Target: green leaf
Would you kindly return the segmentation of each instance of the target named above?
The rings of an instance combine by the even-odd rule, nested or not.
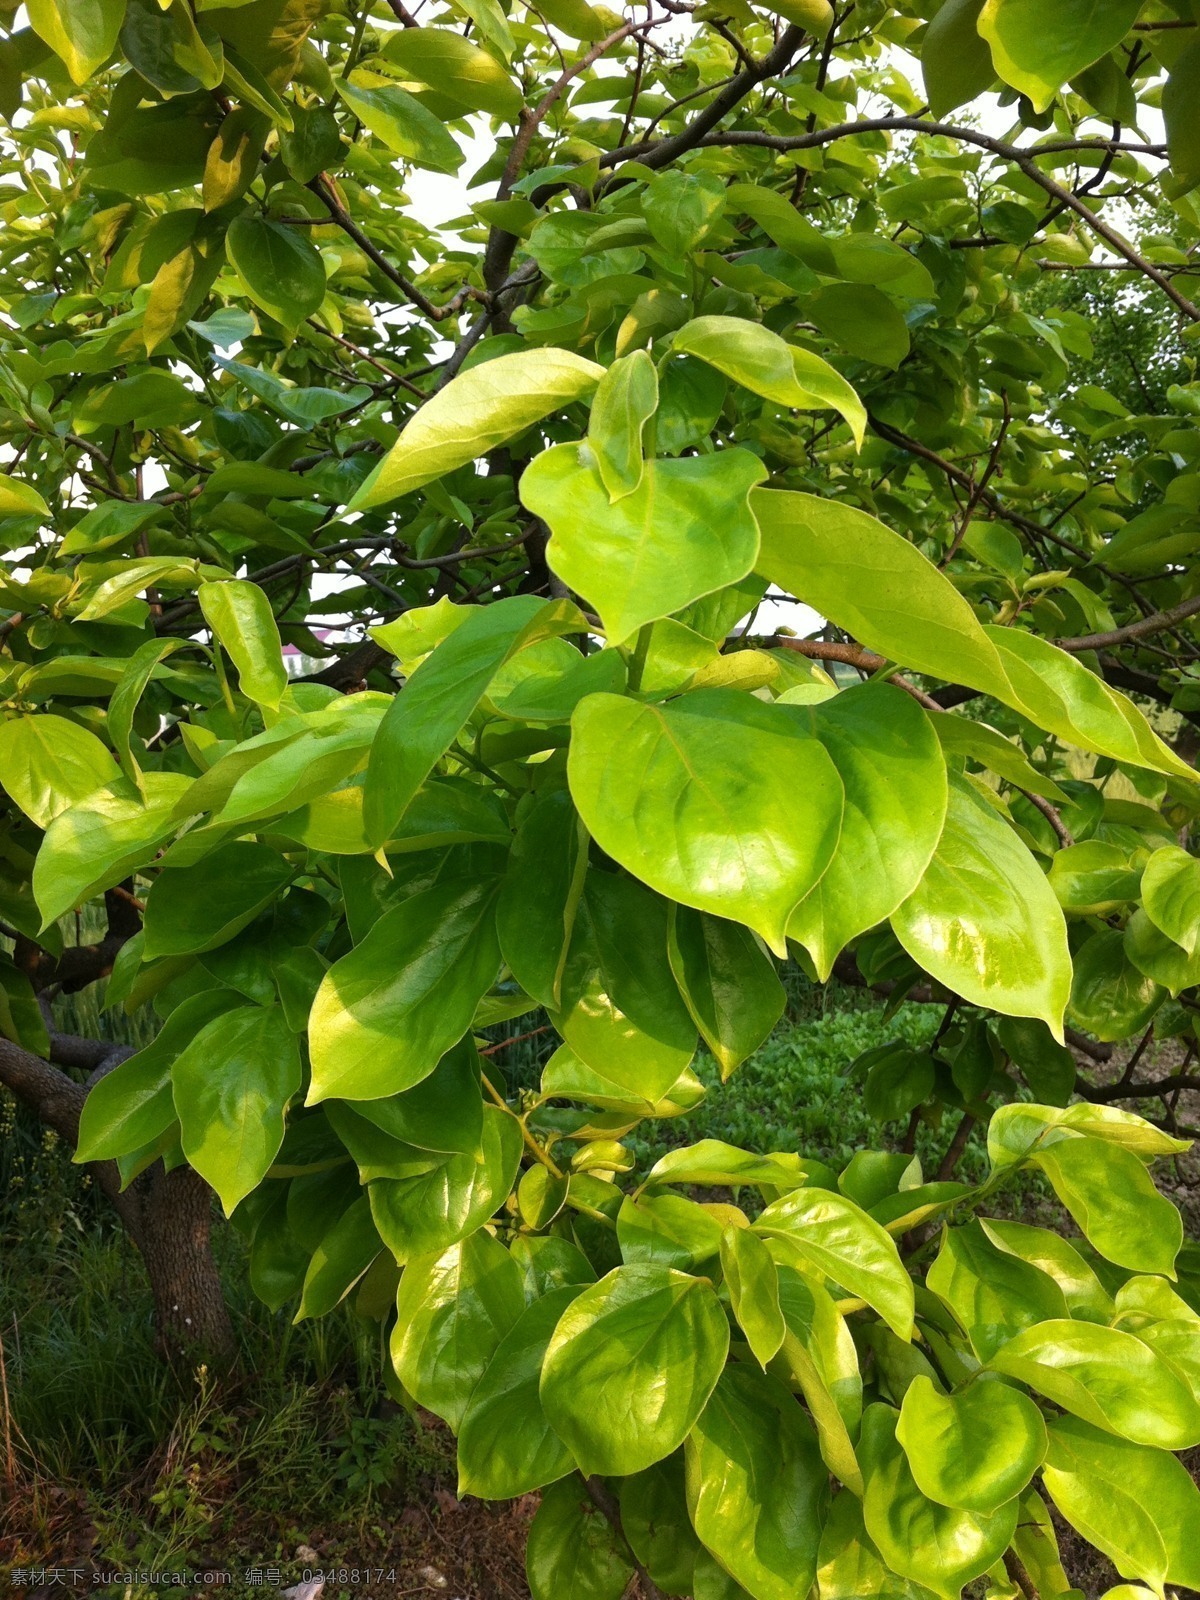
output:
[[[415,894],[383,915],[354,949],[334,963],[322,981],[309,1019],[312,1078],[307,1104],[330,1098],[373,1101],[412,1087],[433,1072],[439,1060],[470,1026],[477,1002],[495,980],[500,955],[494,929],[495,883],[486,879],[479,881],[451,880]]]
[[[64,63],[74,84],[82,86],[106,62],[116,47],[125,11],[125,0],[32,0],[27,9],[30,23],[37,34]]]
[[[746,214],[759,225],[772,241],[817,272],[832,276],[838,271],[831,245],[822,232],[793,205],[786,196],[767,186],[738,182],[729,185],[726,191],[727,210]]]
[[[1167,1452],[1118,1439],[1077,1418],[1054,1418],[1049,1427],[1050,1445],[1043,1476],[1047,1491],[1065,1520],[1112,1561],[1122,1576],[1142,1580],[1159,1592],[1166,1581],[1186,1588],[1200,1586],[1200,1551],[1194,1533],[1200,1522],[1200,1492],[1182,1464]]]
[[[1131,961],[1122,931],[1103,927],[1095,932],[1076,950],[1069,1012],[1071,1023],[1105,1041],[1121,1040],[1145,1028],[1166,998],[1166,990]]]
[[[701,316],[686,323],[673,340],[674,353],[694,355],[746,388],[779,405],[800,410],[835,409],[849,424],[857,445],[861,448],[866,426],[866,411],[853,388],[830,364],[808,350],[791,345],[762,325],[733,316]]]
[[[474,1044],[468,1036],[443,1055],[433,1072],[412,1088],[384,1099],[354,1102],[354,1111],[394,1139],[421,1149],[448,1154],[472,1154],[480,1148],[483,1103],[480,1087],[480,1067]]]
[[[237,668],[240,688],[247,697],[271,710],[277,709],[288,682],[278,628],[268,597],[257,584],[247,579],[202,584],[197,591],[197,597],[203,614],[217,640],[224,647]]]
[[[0,517],[35,515],[44,518],[50,517],[50,511],[43,497],[31,486],[4,473],[0,473]]]
[[[1027,1396],[1003,1383],[980,1379],[958,1392],[942,1395],[927,1376],[917,1376],[905,1392],[896,1432],[916,1486],[925,1497],[939,1504],[982,1513],[994,1513],[1022,1492],[1045,1457],[1048,1437],[1040,1411]]]
[[[684,459],[646,461],[638,486],[611,505],[609,490],[588,444],[557,444],[534,459],[520,479],[521,502],[549,525],[552,537],[545,553],[552,570],[598,609],[610,643],[622,643],[644,625],[745,577],[754,566],[758,551],[757,525],[748,505],[749,491],[766,476],[761,462],[747,451],[734,449]]]
[[[1056,850],[1048,874],[1050,884],[1064,909],[1081,914],[1104,915],[1119,909],[1138,896],[1142,874],[1134,864],[1129,849],[1097,838]]]
[[[658,708],[608,694],[588,697],[575,712],[568,768],[571,792],[587,827],[600,846],[636,876],[679,903],[751,926],[780,957],[786,954],[786,927],[793,908],[829,866],[841,827],[843,789],[835,767],[821,744],[805,734],[793,711],[763,703],[735,690],[699,690]],[[794,804],[798,793],[806,796],[803,809]]]
[[[48,827],[33,872],[33,891],[45,928],[91,896],[118,883],[134,869],[147,863],[160,845],[178,831],[177,807],[193,780],[175,772],[145,774],[145,802],[135,786],[122,777],[64,810]]]
[[[221,125],[206,158],[202,189],[205,211],[213,211],[240,198],[256,177],[270,123],[260,112],[244,105],[232,109]]]
[[[997,1248],[976,1221],[944,1231],[939,1253],[927,1275],[928,1287],[949,1307],[968,1336],[980,1361],[988,1361],[1003,1344],[1034,1324],[1068,1316],[1067,1302],[1059,1285],[1041,1268]]]
[[[390,150],[420,166],[444,173],[456,173],[464,158],[463,152],[440,119],[413,96],[397,86],[387,85],[371,88],[339,78],[335,85],[338,94],[364,126]]]
[[[857,1350],[846,1321],[827,1288],[785,1262],[777,1263],[780,1306],[787,1329],[772,1370],[801,1392],[816,1426],[820,1453],[831,1474],[859,1495],[864,1486],[851,1439],[857,1437],[862,1411],[862,1383]],[[774,1241],[774,1254],[786,1254],[786,1247]]]
[[[991,1360],[991,1368],[1021,1381],[1062,1408],[1099,1427],[1134,1442],[1179,1451],[1200,1441],[1200,1405],[1178,1369],[1135,1335],[1095,1324],[1058,1320],[1031,1327],[1001,1348]]]
[[[576,1475],[552,1485],[542,1497],[529,1531],[526,1553],[526,1571],[532,1600],[557,1600],[566,1595],[584,1600],[621,1600],[634,1573],[623,1543]],[[576,1],[587,10],[584,0]]]
[[[1037,1267],[1054,1279],[1062,1290],[1071,1316],[1091,1322],[1107,1323],[1113,1315],[1113,1302],[1094,1271],[1075,1247],[1058,1233],[1023,1223],[987,1219],[980,1222],[984,1232],[991,1242],[1009,1253]]]
[[[687,1501],[696,1533],[721,1564],[757,1600],[789,1600],[808,1591],[815,1575],[827,1476],[817,1449],[815,1434],[801,1406],[779,1381],[750,1367],[732,1366],[725,1371],[685,1443]]]
[[[1009,688],[997,696],[1050,732],[1080,747],[1136,766],[1197,782],[1196,772],[1164,743],[1132,702],[1103,681],[1080,660],[1034,634],[1019,628],[989,626],[984,630],[997,651]]]
[[[908,667],[951,682],[963,683],[1003,699],[1011,692],[996,649],[965,600],[946,577],[912,545],[871,516],[838,499],[821,499],[808,494],[759,489],[750,497],[762,539],[757,571],[843,629],[864,646]]]
[[[786,1006],[786,996],[772,963],[749,930],[736,923],[673,904],[670,917],[668,947],[671,968],[688,1009],[725,1080],[768,1038]]]
[[[279,134],[280,154],[289,173],[297,182],[307,184],[323,171],[339,164],[342,148],[337,120],[332,111],[321,105],[304,108],[294,104],[292,108],[293,131]]]
[[[1018,1101],[998,1108],[988,1126],[988,1152],[995,1169],[1036,1154],[1042,1148],[1083,1134],[1120,1146],[1143,1159],[1179,1154],[1189,1149],[1189,1141],[1173,1137],[1139,1115],[1112,1106],[1081,1101],[1065,1108]]]
[[[1005,1017],[998,1020],[995,1032],[1001,1046],[1018,1067],[1037,1100],[1057,1106],[1067,1106],[1073,1092],[1077,1074],[1076,1063],[1070,1051],[1055,1041],[1046,1025],[1031,1019]]]
[[[301,1087],[301,1065],[296,1040],[279,1008],[245,1007],[224,1014],[205,1025],[175,1060],[171,1070],[175,1108],[181,1125],[183,1149],[189,1164],[215,1188],[227,1215],[263,1178],[283,1143],[285,1107]]]
[[[649,1264],[617,1267],[598,1283],[584,1290],[563,1315],[550,1342],[541,1378],[541,1397],[548,1419],[586,1474],[629,1474],[646,1468],[678,1448],[692,1428],[723,1370],[729,1341],[728,1324],[710,1283],[667,1268]]]
[[[748,1229],[731,1225],[723,1232],[720,1249],[721,1266],[734,1315],[745,1335],[755,1358],[764,1369],[778,1351],[784,1340],[787,1328],[780,1306],[777,1268],[765,1244]]]
[[[916,702],[889,686],[868,684],[842,693],[823,703],[795,711],[796,719],[825,746],[845,785],[846,801],[840,842],[829,868],[790,916],[787,936],[807,947],[822,982],[828,977],[838,952],[855,936],[891,916],[919,886],[943,834],[947,801],[946,764],[929,718]]]
[[[658,173],[649,181],[642,203],[643,212],[648,226],[658,244],[675,259],[682,258],[699,245],[725,207],[725,184],[715,174],[686,172],[675,168]]]
[[[990,87],[997,75],[988,46],[976,29],[983,0],[944,0],[926,28],[921,50],[921,61],[926,94],[932,114],[938,118],[976,98]]]
[[[423,661],[388,708],[372,744],[365,785],[364,812],[368,834],[375,845],[385,843],[419,789],[475,709],[499,668],[528,643],[577,628],[577,612],[568,602],[546,602],[527,596],[512,596],[473,612]]]
[[[587,1065],[623,1087],[631,1098],[653,1104],[667,1094],[691,1061],[697,1045],[696,1029],[679,993],[669,965],[667,949],[668,906],[630,877],[592,872],[578,910],[568,959],[563,973],[561,1010],[555,1014],[555,1025],[571,1050]]]
[[[154,1142],[176,1122],[171,1080],[171,1065],[204,1025],[241,1004],[241,997],[229,990],[212,989],[184,1000],[169,1016],[151,1043],[98,1079],[89,1091],[80,1115],[79,1134],[74,1159],[78,1163],[110,1159],[132,1153]]]
[[[470,110],[487,112],[516,121],[523,104],[523,96],[519,88],[493,56],[449,28],[423,26],[393,33],[387,40],[383,53],[386,59],[402,69],[405,74],[449,97]]]
[[[1066,804],[1070,798],[1059,785],[1032,765],[1018,746],[986,723],[947,712],[929,712],[944,751],[949,754],[966,756],[1020,788],[1046,797],[1058,803]],[[1066,852],[1060,851],[1056,861]]]
[[[555,1289],[532,1303],[502,1340],[472,1394],[463,1417],[458,1440],[459,1497],[469,1494],[486,1499],[511,1499],[556,1481],[574,1470],[573,1457],[546,1420],[539,1395],[539,1381],[546,1350],[560,1317],[581,1289],[578,1285]]]
[[[1093,1137],[1070,1138],[1038,1151],[1034,1158],[1051,1182],[1058,1197],[1096,1250],[1109,1260],[1136,1272],[1152,1272],[1174,1278],[1174,1263],[1183,1239],[1182,1219],[1176,1207],[1158,1192],[1144,1166],[1133,1152]]]
[[[896,369],[910,352],[910,337],[908,327],[900,310],[884,292],[870,284],[842,283],[824,286],[805,301],[806,315],[827,337],[850,354],[885,367]]]
[[[1190,45],[1175,61],[1162,91],[1161,105],[1172,173],[1172,196],[1185,195],[1200,182],[1200,113],[1194,92],[1200,65],[1200,41]]]
[[[414,1400],[458,1430],[472,1393],[505,1336],[516,1326],[525,1309],[520,1270],[506,1249],[489,1232],[482,1230],[436,1254],[410,1260],[402,1275],[397,1300],[397,1319],[390,1338],[390,1355],[398,1379]]]
[[[613,502],[635,491],[642,481],[644,466],[642,443],[644,426],[658,406],[658,377],[654,364],[647,351],[639,350],[614,362],[601,379],[592,402],[588,428],[587,442],[603,484]]]
[[[587,868],[587,838],[568,793],[557,791],[537,799],[522,820],[511,849],[507,874],[497,904],[497,932],[503,957],[523,990],[548,1009],[557,1009],[561,1002],[561,982]]]
[[[1141,896],[1145,913],[1158,929],[1189,955],[1195,954],[1200,936],[1200,860],[1176,846],[1166,846],[1152,853],[1141,878]]]
[[[863,1510],[866,1529],[887,1565],[901,1575],[916,1580],[951,1600],[957,1600],[962,1586],[986,1571],[1005,1551],[1016,1529],[1018,1505],[1016,1499],[988,1514],[947,1507],[925,1497],[914,1480],[907,1457],[896,1437],[897,1414],[885,1405],[871,1405],[864,1415],[859,1453],[866,1482]]]
[[[899,1577],[886,1568],[865,1530],[860,1499],[847,1489],[836,1494],[823,1530],[818,1556],[818,1592],[822,1600],[862,1600],[866,1595],[878,1600],[931,1600],[932,1592],[921,1585]]]
[[[573,352],[551,348],[535,348],[503,354],[469,368],[432,396],[406,425],[392,449],[354,495],[348,510],[363,510],[389,502],[490,452],[549,414],[592,394],[605,369]]]
[[[286,327],[293,330],[319,310],[326,294],[326,273],[320,254],[299,228],[291,228],[250,212],[234,218],[226,233],[226,252],[251,301]]]
[[[305,1272],[300,1303],[294,1319],[297,1323],[310,1317],[324,1315],[335,1308],[364,1276],[384,1249],[372,1218],[367,1195],[363,1194],[324,1232]]]
[[[686,1499],[684,1460],[680,1451],[665,1460],[622,1481],[620,1496],[621,1528],[634,1553],[664,1593],[675,1595],[699,1593],[696,1564],[707,1557],[691,1525]]]
[[[1190,955],[1184,949],[1156,927],[1145,910],[1139,907],[1126,924],[1123,936],[1123,952],[1128,961],[1153,984],[1160,985],[1174,997],[1200,982],[1200,949]]]
[[[0,725],[0,782],[11,799],[38,826],[46,830],[57,816],[80,803],[99,789],[120,780],[120,772],[110,752],[94,734],[69,719],[51,714],[14,716]]]
[[[1141,0],[1058,0],[1050,12],[1032,0],[985,0],[978,19],[978,32],[989,45],[997,76],[1029,98],[1036,112],[1044,111],[1051,103],[1060,87],[1124,41],[1139,11]]]
[[[486,1223],[510,1193],[518,1171],[522,1146],[520,1125],[514,1116],[496,1106],[484,1105],[481,1149],[475,1153],[452,1156],[432,1171],[400,1179],[378,1179],[368,1186],[375,1226],[397,1261],[402,1263],[420,1255],[442,1251]]]
[[[144,902],[145,959],[209,951],[233,938],[285,890],[295,871],[286,859],[265,845],[243,841],[222,845],[192,865],[161,871]]]
[[[913,1329],[913,1283],[902,1264],[893,1238],[848,1197],[837,1193],[803,1188],[786,1195],[767,1207],[753,1225],[756,1232],[783,1241],[799,1267],[821,1275],[873,1307],[902,1340],[911,1338]]]
[[[1063,1015],[1071,989],[1072,970],[1062,912],[1040,868],[1015,833],[967,781],[952,776],[946,822],[934,856],[917,889],[891,917],[892,928],[909,955],[941,983],[964,999],[1011,1015],[1041,1018],[1062,1043]]]
[[[749,1184],[789,1189],[801,1187],[807,1180],[806,1172],[797,1159],[786,1154],[761,1156],[715,1139],[705,1138],[692,1145],[673,1147],[656,1161],[645,1179],[644,1188],[669,1183],[675,1183],[722,1187]]]

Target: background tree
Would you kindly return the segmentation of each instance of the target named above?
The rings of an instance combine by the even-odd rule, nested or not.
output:
[[[636,1570],[648,1595],[953,1595],[982,1575],[1004,1595],[1067,1594],[1046,1500],[1137,1584],[1200,1587],[1200,1494],[1173,1453],[1200,1443],[1200,1269],[1149,1166],[1186,1148],[1200,978],[1194,729],[1200,717],[1200,442],[1194,349],[1200,57],[1189,0],[949,0],[939,8],[792,0],[781,15],[743,3],[443,5],[36,0],[0,46],[2,157],[4,673],[1,1079],[94,1163],[151,1269],[163,1345],[232,1343],[207,1249],[209,1185],[247,1238],[257,1292],[316,1316],[350,1295],[389,1329],[397,1389],[456,1429],[463,1491],[498,1498],[544,1489],[528,1552],[534,1595],[619,1596]],[[731,1074],[781,1016],[780,961],[943,1007],[931,1049],[884,1048],[856,1063],[873,1113],[908,1132],[839,1170],[792,1155],[683,1142],[638,1174],[629,1135],[695,1108],[699,1040]],[[560,1039],[535,1091],[516,1093],[475,1047],[479,1028],[526,1015]],[[63,1031],[61,995],[104,981],[105,1004],[162,1025],[136,1055]],[[1079,1231],[1065,1234],[989,1217],[998,1190],[1035,1170]],[[911,1152],[921,1122],[946,1130],[941,1168],[928,1178]],[[958,1158],[985,1123],[990,1175],[960,1182]],[[1178,1040],[1178,1069],[1155,1079],[1140,1065],[1151,1039]],[[284,651],[319,659],[290,677]]]

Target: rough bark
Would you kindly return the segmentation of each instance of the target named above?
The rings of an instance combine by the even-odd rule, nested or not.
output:
[[[205,1360],[218,1367],[230,1364],[237,1353],[235,1340],[211,1246],[211,1193],[191,1168],[182,1167],[167,1173],[160,1160],[122,1191],[116,1162],[91,1163],[88,1169],[124,1224],[145,1265],[154,1302],[157,1346],[165,1359]],[[60,1068],[9,1041],[0,1038],[0,1081],[73,1148],[77,1145],[79,1118],[88,1088]],[[92,1082],[131,1052],[93,1041],[54,1034],[51,1039],[51,1054],[65,1064],[92,1069]]]

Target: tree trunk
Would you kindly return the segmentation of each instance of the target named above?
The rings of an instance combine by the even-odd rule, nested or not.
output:
[[[231,1365],[236,1355],[236,1342],[211,1248],[211,1191],[192,1169],[183,1166],[167,1173],[160,1160],[122,1191],[115,1161],[91,1163],[89,1170],[123,1222],[146,1267],[154,1305],[157,1347],[166,1360],[207,1361],[220,1368]],[[79,1117],[88,1088],[51,1063],[0,1037],[0,1081],[73,1147],[77,1145]],[[89,1084],[131,1052],[104,1044],[52,1034],[52,1055],[68,1064],[94,1068]]]
[[[211,1245],[211,1191],[201,1178],[187,1166],[166,1172],[159,1161],[121,1194],[109,1194],[145,1264],[155,1308],[156,1346],[165,1360],[192,1362],[203,1360],[222,1368],[231,1366],[236,1356],[236,1343]]]

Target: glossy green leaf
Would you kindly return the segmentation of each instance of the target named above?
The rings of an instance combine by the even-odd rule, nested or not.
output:
[[[1181,1463],[1167,1452],[1122,1440],[1072,1416],[1051,1421],[1049,1450],[1043,1476],[1047,1491],[1065,1520],[1111,1560],[1124,1577],[1141,1580],[1160,1592],[1164,1581],[1191,1588],[1200,1583],[1200,1551],[1194,1533],[1200,1522],[1200,1492]]]
[[[361,1280],[384,1248],[371,1216],[368,1198],[364,1193],[326,1230],[306,1269],[299,1307],[294,1320],[298,1322],[309,1317],[324,1315],[340,1303]]]
[[[330,1098],[373,1101],[411,1087],[430,1075],[441,1058],[469,1027],[478,1001],[495,980],[500,955],[494,929],[495,884],[485,879],[476,882],[453,880],[418,893],[383,915],[355,948],[332,965],[317,993],[309,1023],[313,1073],[307,1104]]]
[[[573,1471],[573,1457],[546,1420],[537,1389],[548,1344],[561,1315],[580,1291],[576,1286],[553,1290],[531,1304],[497,1348],[467,1404],[458,1438],[459,1495],[470,1494],[487,1499],[510,1499],[551,1483]]]
[[[0,473],[0,516],[21,516],[33,514],[43,519],[49,516],[49,509],[43,497],[30,485],[5,473]]]
[[[989,1239],[977,1221],[945,1230],[939,1251],[927,1275],[927,1286],[949,1307],[968,1336],[980,1361],[988,1361],[1000,1347],[1025,1329],[1053,1318],[1064,1318],[1069,1314],[1065,1294],[1055,1279],[1035,1265],[1000,1249]]]
[[[41,828],[48,828],[56,816],[81,802],[101,788],[119,780],[120,774],[112,755],[95,734],[71,720],[52,714],[13,717],[0,725],[0,784],[20,809]]]
[[[420,408],[380,466],[370,475],[351,501],[349,510],[362,510],[391,501],[483,455],[555,411],[591,395],[605,369],[568,350],[527,349],[495,357],[459,374]]]
[[[541,1398],[548,1418],[585,1473],[630,1474],[660,1461],[684,1441],[709,1397],[724,1366],[729,1338],[728,1324],[709,1282],[656,1265],[620,1266],[580,1295],[563,1315],[550,1342],[541,1378]]]
[[[611,644],[622,643],[640,628],[748,575],[758,555],[758,531],[748,504],[749,491],[765,477],[761,462],[747,451],[730,450],[693,458],[646,461],[639,483],[611,505],[609,488],[589,444],[560,444],[538,455],[523,474],[519,485],[523,505],[548,524],[552,537],[546,552],[551,569],[598,610]]]
[[[1130,918],[1124,929],[1123,952],[1128,961],[1153,984],[1159,985],[1174,997],[1200,982],[1200,950],[1190,954],[1155,925],[1145,910],[1139,907]]]
[[[636,491],[643,478],[643,430],[658,406],[658,378],[654,364],[647,352],[637,351],[617,361],[605,371],[593,398],[588,427],[587,441],[597,470],[612,502]]]
[[[1145,1028],[1166,998],[1166,989],[1130,960],[1121,931],[1109,927],[1094,932],[1076,951],[1069,1014],[1073,1024],[1103,1040],[1120,1040]]]
[[[840,501],[820,499],[811,495],[759,489],[751,500],[761,533],[759,572],[845,629],[862,644],[908,667],[1004,697],[1011,692],[996,649],[961,594],[918,550],[874,518]]]
[[[568,793],[558,791],[539,798],[524,816],[512,846],[507,874],[497,904],[497,929],[502,955],[524,991],[552,1010],[561,1003],[561,983],[587,866],[586,836]]]
[[[765,1368],[778,1351],[788,1330],[779,1303],[778,1273],[774,1262],[764,1243],[748,1229],[732,1226],[726,1228],[721,1238],[720,1255],[722,1270],[735,1317],[760,1365]]]
[[[687,1007],[725,1079],[767,1039],[782,1014],[787,998],[770,960],[747,929],[736,923],[677,906],[672,908],[668,948],[671,967]]]
[[[806,1593],[815,1575],[826,1479],[813,1430],[799,1404],[776,1379],[745,1366],[727,1368],[685,1444],[687,1496],[693,1524],[702,1542],[755,1600],[792,1600],[797,1593]]]
[[[555,1600],[564,1595],[578,1596],[580,1600],[621,1600],[634,1571],[622,1541],[576,1475],[552,1485],[542,1498],[530,1528],[526,1554],[526,1571],[532,1600]]]
[[[175,809],[192,784],[190,779],[180,774],[163,772],[145,775],[146,801],[132,783],[120,778],[63,811],[49,826],[33,871],[33,890],[45,927],[89,897],[121,881],[132,870],[151,860],[157,848],[180,828]]]
[[[700,316],[688,322],[673,339],[673,352],[697,357],[751,391],[787,408],[806,410],[835,409],[850,427],[856,443],[861,447],[866,425],[866,412],[854,389],[834,368],[813,352],[791,345],[763,325],[728,316]]]
[[[1133,863],[1129,851],[1120,845],[1093,839],[1055,851],[1048,876],[1050,884],[1064,909],[1078,913],[1104,914],[1117,909],[1138,895],[1142,874]]]
[[[568,768],[572,795],[594,839],[630,871],[676,901],[751,926],[781,957],[786,951],[785,929],[792,909],[829,865],[840,830],[844,791],[833,763],[819,742],[807,736],[787,709],[765,705],[733,690],[700,690],[660,708],[614,696],[596,695],[583,702],[575,714]],[[802,811],[793,804],[797,792],[806,795]]]
[[[326,290],[325,268],[318,251],[299,229],[286,227],[267,218],[247,213],[234,219],[226,235],[226,253],[252,302],[287,327],[293,329],[320,309]]]
[[[950,1395],[940,1394],[928,1377],[917,1376],[905,1392],[895,1435],[904,1451],[912,1477],[923,1495],[938,1504],[983,1513],[995,1513],[1023,1491],[1046,1455],[1046,1428],[1038,1408],[1020,1391],[1000,1382],[978,1381]],[[997,1370],[1008,1370],[994,1357]]]
[[[387,1098],[353,1102],[355,1111],[394,1139],[421,1149],[448,1154],[469,1154],[480,1149],[483,1103],[479,1085],[479,1062],[472,1040],[465,1037],[442,1057],[432,1072],[411,1088]]]
[[[865,685],[795,713],[798,719],[826,748],[845,785],[846,799],[841,836],[830,867],[790,916],[787,935],[809,949],[821,981],[827,978],[837,954],[853,937],[889,917],[919,886],[942,836],[947,804],[946,763],[926,713],[911,699],[884,685]]]
[[[1051,1230],[1019,1222],[983,1219],[981,1226],[988,1239],[1003,1250],[1033,1265],[1053,1278],[1062,1290],[1071,1316],[1091,1322],[1108,1323],[1113,1316],[1113,1301],[1092,1268],[1071,1242]]]
[[[414,1259],[404,1269],[397,1298],[397,1319],[390,1338],[390,1353],[397,1377],[413,1399],[459,1429],[472,1393],[503,1339],[517,1325],[525,1309],[520,1270],[507,1251],[490,1233],[482,1230],[438,1253]]]
[[[384,54],[405,73],[472,110],[488,112],[514,120],[523,104],[520,89],[492,55],[447,27],[420,27],[389,35]]]
[[[925,32],[921,53],[924,84],[931,111],[937,118],[975,98],[992,84],[997,75],[988,46],[976,29],[983,0],[943,0]]]
[[[1094,1138],[1083,1137],[1063,1141],[1038,1151],[1036,1159],[1060,1198],[1091,1244],[1109,1260],[1137,1272],[1156,1272],[1173,1278],[1175,1259],[1183,1240],[1182,1220],[1177,1209],[1158,1192],[1143,1163],[1131,1151]]]
[[[892,914],[892,926],[908,954],[948,988],[965,999],[1013,1015],[1041,1018],[1062,1043],[1063,1015],[1070,991],[1071,965],[1061,908],[1029,851],[982,797],[966,781],[952,777],[946,823],[929,867],[914,893]]]
[[[171,1069],[174,1103],[182,1130],[182,1142],[189,1164],[213,1186],[228,1214],[264,1177],[283,1141],[285,1109],[301,1085],[301,1065],[296,1040],[278,1008],[246,1007],[224,1013],[205,1025],[176,1058]]]
[[[115,50],[125,11],[124,0],[33,0],[28,9],[29,20],[34,30],[66,65],[73,83],[82,86]]]
[[[1158,929],[1191,956],[1195,953],[1200,937],[1200,861],[1178,847],[1166,846],[1154,852],[1147,863],[1141,881],[1141,897],[1146,914]]]
[[[416,1256],[442,1251],[486,1223],[510,1193],[519,1166],[522,1144],[520,1127],[514,1115],[491,1105],[484,1107],[481,1146],[478,1152],[452,1156],[429,1172],[398,1179],[380,1178],[369,1185],[371,1208],[376,1227],[397,1261],[402,1263]]]
[[[392,152],[413,161],[416,165],[444,173],[455,173],[463,161],[463,152],[441,120],[411,94],[395,85],[387,84],[372,88],[339,78],[336,83],[337,93],[363,125]]]
[[[873,1405],[864,1413],[860,1454],[867,1485],[863,1505],[865,1527],[888,1567],[927,1586],[939,1594],[956,1600],[963,1585],[982,1574],[1003,1554],[1015,1531],[1018,1509],[1016,1499],[988,1514],[947,1507],[927,1498],[916,1485],[906,1455],[896,1437],[897,1415],[888,1406]]]
[[[716,1139],[705,1138],[692,1145],[679,1146],[668,1151],[655,1162],[646,1177],[645,1187],[668,1183],[692,1184],[724,1187],[746,1184],[785,1188],[799,1188],[807,1181],[805,1172],[794,1156],[758,1156]]]
[[[1140,0],[1061,0],[1049,14],[1031,0],[986,0],[979,14],[978,32],[989,45],[997,75],[1029,98],[1037,112],[1048,107],[1059,87],[1117,46],[1125,37],[1140,8]]]
[[[228,653],[237,669],[240,689],[251,699],[273,711],[277,708],[288,682],[282,656],[279,632],[271,606],[263,590],[249,580],[229,580],[216,583],[201,584],[197,594],[202,612],[216,638]]]
[[[852,1440],[857,1437],[862,1413],[862,1380],[857,1349],[848,1325],[828,1289],[782,1260],[778,1265],[778,1298],[787,1331],[771,1369],[801,1392],[816,1427],[820,1453],[831,1474],[858,1495],[864,1487]],[[777,1240],[769,1246],[776,1255],[787,1253]]]
[[[627,876],[591,872],[579,905],[561,987],[562,1003],[554,1022],[567,1045],[585,1064],[625,1090],[630,1098],[653,1103],[667,1095],[693,1058],[698,1038],[669,966],[667,947],[668,907],[664,901]]]
[[[619,1506],[622,1530],[631,1548],[664,1594],[683,1595],[698,1593],[697,1563],[710,1558],[696,1538],[687,1508],[683,1454],[679,1451],[662,1462],[622,1481]]]
[[[1017,1379],[1076,1416],[1134,1442],[1180,1451],[1200,1441],[1200,1405],[1179,1371],[1134,1335],[1091,1323],[1051,1321],[1026,1330],[995,1353],[990,1363],[993,1369]]]
[[[836,1494],[823,1529],[818,1555],[817,1591],[821,1600],[860,1600],[869,1594],[876,1600],[931,1600],[932,1591],[917,1583],[900,1577],[885,1567],[865,1528],[860,1497],[847,1489]]]
[[[290,862],[265,845],[242,841],[222,845],[193,865],[161,872],[146,898],[144,918],[145,959],[208,951],[234,937],[285,890],[295,872]]]
[[[74,1158],[78,1163],[109,1159],[134,1152],[158,1139],[176,1120],[171,1081],[171,1066],[204,1025],[241,1004],[241,997],[229,990],[213,989],[188,998],[173,1011],[151,1043],[100,1077],[90,1088],[80,1115],[78,1139]]]
[[[846,1196],[821,1190],[799,1189],[770,1204],[753,1225],[756,1232],[783,1241],[800,1266],[821,1275],[871,1305],[902,1339],[911,1337],[913,1326],[913,1286],[890,1235]]]
[[[387,841],[420,788],[471,715],[499,668],[521,648],[542,638],[571,631],[578,623],[575,608],[565,603],[549,603],[525,596],[514,596],[472,612],[421,664],[388,708],[372,745],[365,786],[364,815],[370,839],[377,845]]]

